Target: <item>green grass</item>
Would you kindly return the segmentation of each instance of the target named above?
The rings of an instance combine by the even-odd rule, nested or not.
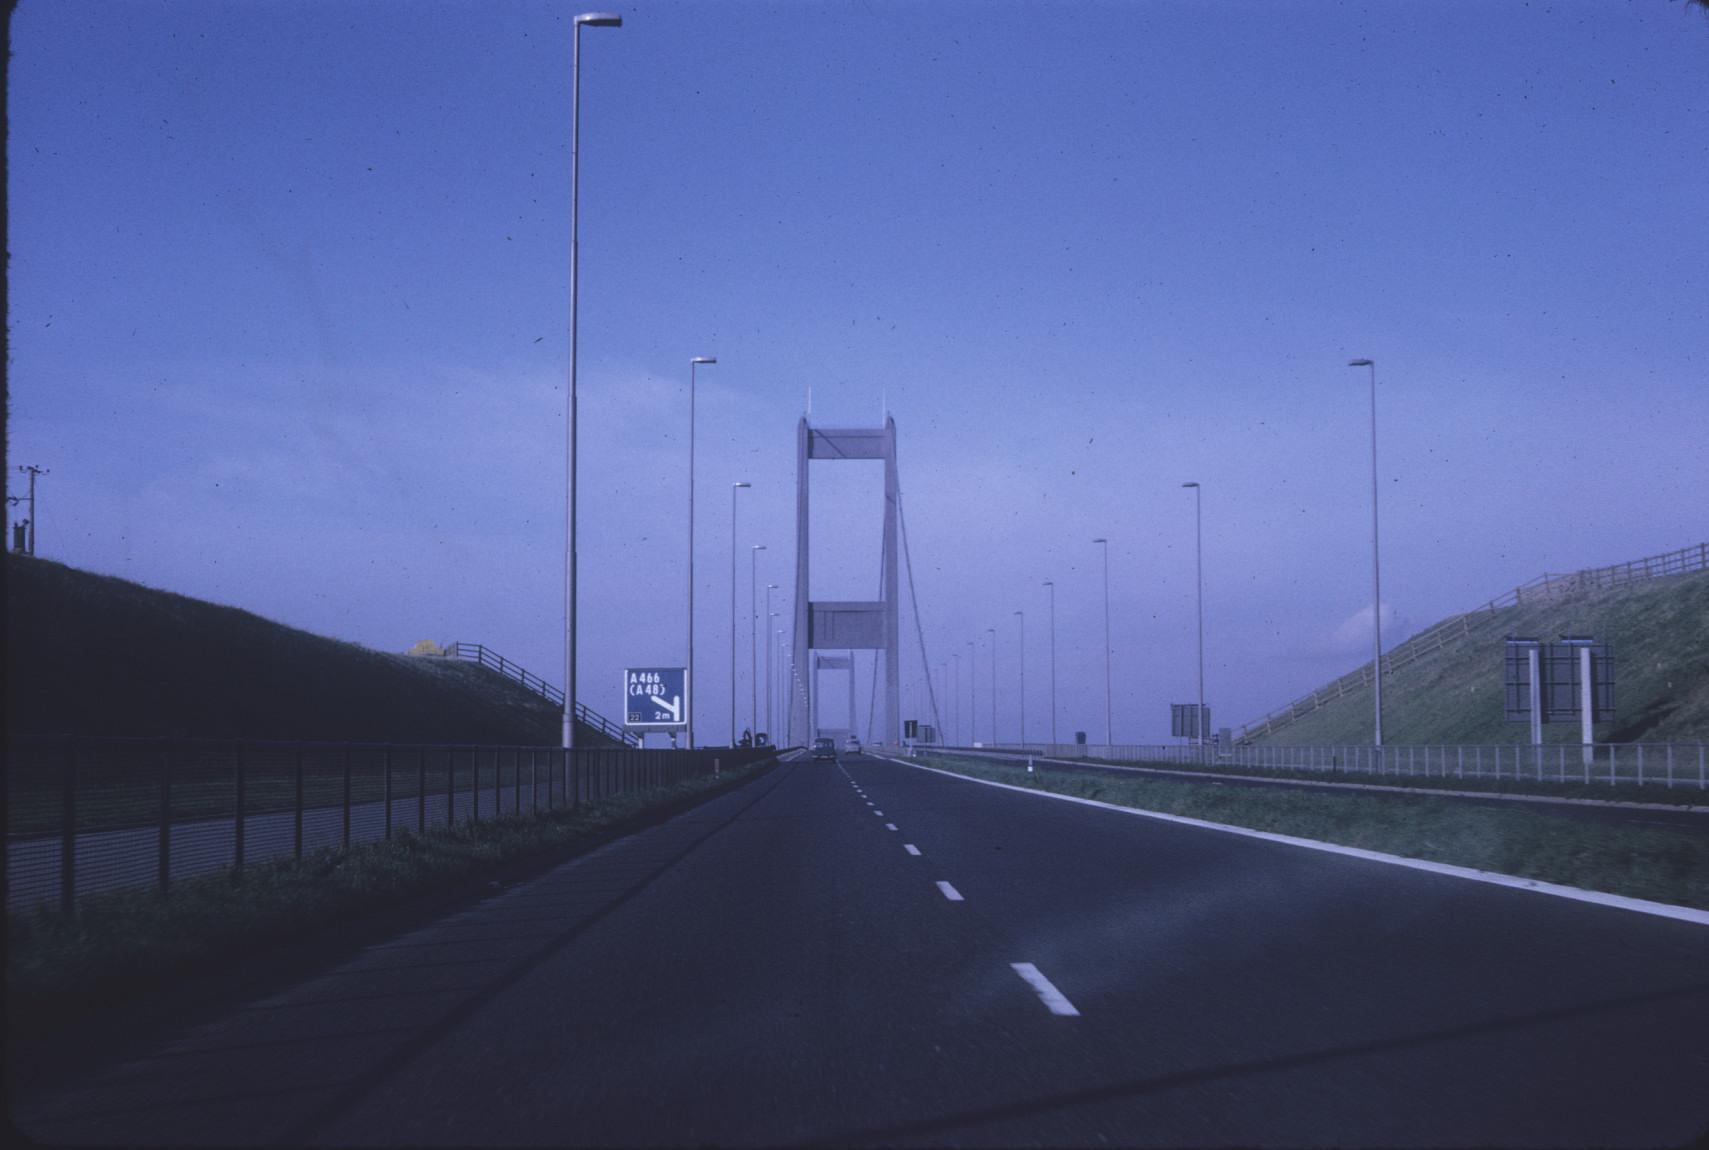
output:
[[[1423,797],[1404,802],[1373,795],[1206,786],[1164,781],[1117,779],[1080,772],[1034,771],[945,756],[926,756],[916,761],[965,775],[1142,809],[1679,905],[1709,909],[1709,836],[1702,829],[1603,824],[1524,809],[1497,809]]]
[[[38,1029],[213,970],[274,943],[296,939],[405,900],[517,864],[564,857],[673,808],[701,801],[769,768],[765,761],[703,777],[533,816],[509,816],[417,834],[402,832],[391,840],[248,867],[239,875],[219,874],[178,882],[167,896],[154,891],[117,892],[80,898],[77,914],[67,917],[45,907],[7,919],[7,1005],[11,1026]]]
[[[1389,745],[1503,744],[1529,741],[1529,728],[1503,719],[1503,649],[1508,635],[1533,636],[1552,641],[1564,634],[1589,635],[1610,644],[1614,662],[1616,720],[1594,728],[1598,742],[1709,741],[1709,573],[1693,573],[1471,615],[1470,633],[1384,677],[1384,737]],[[1257,741],[1297,745],[1369,744],[1373,703],[1369,686],[1351,692]],[[1582,735],[1577,722],[1544,725],[1545,744],[1577,743]]]

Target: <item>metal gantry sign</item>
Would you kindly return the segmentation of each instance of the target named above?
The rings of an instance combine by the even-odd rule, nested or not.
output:
[[[624,674],[623,705],[624,722],[627,727],[662,730],[685,728],[688,714],[688,696],[686,667],[653,667],[649,668],[627,668]]]

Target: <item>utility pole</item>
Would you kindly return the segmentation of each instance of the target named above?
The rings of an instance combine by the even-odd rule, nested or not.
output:
[[[37,520],[36,503],[36,479],[38,475],[50,474],[49,469],[41,468],[35,465],[19,465],[18,470],[29,475],[28,501],[29,513],[26,521],[27,529],[27,544],[26,553],[32,556],[36,554],[36,524]],[[16,497],[9,497],[9,502],[16,503]]]

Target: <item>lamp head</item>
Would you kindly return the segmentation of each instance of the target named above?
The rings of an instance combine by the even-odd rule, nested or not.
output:
[[[1199,488],[1200,484],[1197,482],[1187,482],[1182,484],[1182,488]]]
[[[762,544],[752,545],[752,550],[757,551],[766,549],[766,545]]]
[[[1367,358],[1362,358],[1349,361],[1348,367],[1370,366],[1374,366],[1374,361]]]
[[[1103,538],[1096,538],[1091,541],[1096,544],[1107,544],[1107,539]]]
[[[574,21],[575,25],[586,25],[598,27],[620,27],[622,23],[622,18],[619,14],[607,12],[588,12],[577,15]]]
[[[698,356],[691,359],[691,365],[697,365],[716,364],[718,360],[714,357],[710,357]]]
[[[733,489],[746,488],[752,487],[750,483],[743,481],[737,481],[732,484]]]

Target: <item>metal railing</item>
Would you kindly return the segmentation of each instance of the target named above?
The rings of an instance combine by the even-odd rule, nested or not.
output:
[[[1385,679],[1418,660],[1435,654],[1454,641],[1470,635],[1480,616],[1529,602],[1566,597],[1597,589],[1619,586],[1650,579],[1709,570],[1709,542],[1643,559],[1561,575],[1546,573],[1466,613],[1448,618],[1416,634],[1382,656]],[[1368,662],[1335,680],[1235,729],[1234,738],[1243,741],[1270,734],[1332,702],[1371,684],[1373,664]]]
[[[1668,742],[1664,743],[1578,744],[1372,745],[1239,745],[1229,748],[1183,744],[1141,745],[999,744],[973,750],[1002,756],[1100,760],[1121,764],[1166,765],[1253,772],[1300,771],[1358,775],[1564,783],[1709,788],[1709,742]]]
[[[95,893],[151,885],[167,891],[175,880],[387,838],[394,834],[582,805],[698,777],[774,756],[775,748],[693,750],[549,747],[42,737],[8,740],[6,747],[6,905],[11,914],[45,903],[70,913],[79,898]]]
[[[473,661],[519,683],[562,708],[564,696],[561,689],[483,645],[453,641],[443,646],[443,657]],[[624,746],[640,746],[640,738],[578,701],[575,707],[575,714],[578,721]]]

